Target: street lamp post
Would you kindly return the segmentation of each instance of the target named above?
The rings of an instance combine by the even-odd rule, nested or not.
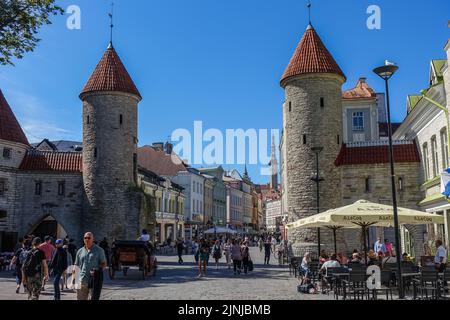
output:
[[[325,180],[322,178],[320,178],[319,167],[319,155],[322,151],[324,147],[314,147],[310,149],[315,153],[316,157],[316,173],[315,177],[311,179],[312,181],[316,182],[316,202],[317,212],[319,215],[320,211],[320,192],[319,185],[320,187],[320,182]],[[321,233],[320,226],[317,230],[318,251],[318,258],[320,258],[321,246]]]
[[[398,69],[398,67],[394,65],[386,63],[386,65],[374,69],[373,72],[382,78],[385,82],[386,92],[387,110],[388,126],[389,148],[389,155],[391,171],[391,177],[392,199],[393,203],[394,223],[396,246],[397,268],[399,291],[399,298],[402,299],[404,298],[404,291],[402,278],[401,263],[401,240],[400,235],[398,214],[396,194],[395,175],[394,162],[393,151],[392,132],[390,110],[389,88],[388,81],[394,74]]]

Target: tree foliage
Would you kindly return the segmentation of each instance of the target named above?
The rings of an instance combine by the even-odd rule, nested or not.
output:
[[[41,26],[51,24],[50,17],[56,15],[65,13],[63,9],[55,4],[55,0],[0,0],[0,65],[13,65],[12,58],[22,59],[25,53],[33,51],[40,40],[36,36]]]

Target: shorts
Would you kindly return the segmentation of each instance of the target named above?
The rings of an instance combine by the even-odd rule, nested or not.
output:
[[[200,261],[207,261],[209,257],[209,254],[205,253],[200,253]]]

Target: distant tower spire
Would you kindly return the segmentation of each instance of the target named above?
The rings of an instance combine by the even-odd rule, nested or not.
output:
[[[113,21],[114,6],[114,2],[112,2],[111,5],[111,12],[109,13],[110,21],[110,46],[112,46],[113,38],[113,26],[114,28]]]
[[[311,9],[312,5],[310,0],[309,1],[307,5],[308,9],[308,15],[309,25],[311,25]]]
[[[270,185],[271,189],[276,190],[278,189],[278,164],[276,156],[276,154],[275,135],[272,135],[271,155],[271,159],[270,163],[271,169],[271,176]]]

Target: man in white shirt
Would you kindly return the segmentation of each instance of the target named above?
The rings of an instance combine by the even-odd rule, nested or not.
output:
[[[447,252],[441,240],[436,240],[435,245],[437,249],[434,261],[436,267],[439,271],[440,272],[444,272],[446,267],[447,259]]]
[[[322,266],[319,272],[323,274],[321,281],[322,290],[322,294],[323,293],[327,292],[325,288],[330,286],[331,284],[330,282],[331,278],[327,273],[327,269],[330,268],[336,268],[341,267],[340,263],[337,260],[337,256],[334,252],[329,259],[331,260],[326,261]]]
[[[374,249],[375,253],[383,252],[381,253],[385,254],[386,252],[386,248],[385,244],[381,241],[381,237],[378,237],[378,238],[374,245]]]

